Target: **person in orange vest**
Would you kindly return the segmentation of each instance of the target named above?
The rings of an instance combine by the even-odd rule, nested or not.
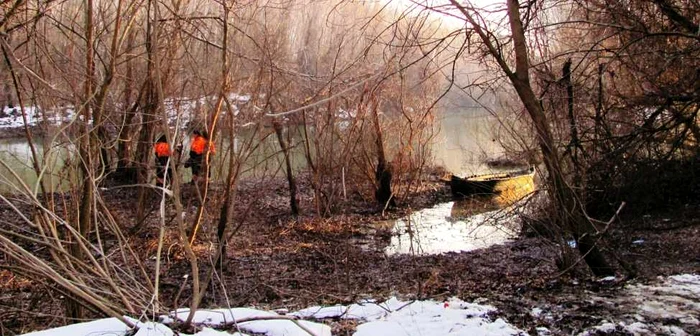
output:
[[[185,165],[185,168],[191,167],[192,171],[192,182],[200,183],[202,166],[205,159],[204,155],[205,155],[207,147],[209,147],[210,156],[215,153],[214,146],[209,140],[206,132],[201,132],[198,130],[194,130],[192,141],[190,147],[190,156],[188,161]]]
[[[166,170],[167,165],[167,175],[169,179],[172,175],[172,165],[173,165],[172,161],[168,167],[168,161],[172,154],[166,136],[162,135],[158,139],[154,145],[155,156],[156,170],[156,180],[157,178],[156,186],[161,187],[165,186]]]

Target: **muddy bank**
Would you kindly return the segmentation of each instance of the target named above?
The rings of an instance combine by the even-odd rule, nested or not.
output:
[[[490,303],[499,309],[498,315],[522,329],[534,331],[535,326],[546,326],[555,334],[577,333],[604,320],[614,320],[630,314],[632,308],[602,302],[594,297],[614,297],[620,292],[625,281],[600,282],[592,278],[585,267],[580,265],[562,275],[555,264],[559,248],[548,240],[532,237],[469,252],[419,256],[402,254],[389,256],[382,251],[390,236],[390,228],[374,225],[381,221],[406,215],[411,210],[450,200],[448,188],[436,179],[426,179],[422,188],[399,202],[400,208],[383,213],[374,206],[371,197],[361,191],[350,194],[348,200],[336,204],[336,213],[328,218],[313,215],[313,204],[308,179],[300,177],[300,201],[303,214],[296,218],[289,214],[286,185],[283,179],[242,182],[236,195],[233,227],[240,227],[228,242],[227,256],[220,278],[216,278],[203,302],[203,307],[254,306],[271,309],[284,308],[295,310],[318,304],[352,303],[364,298],[384,299],[396,295],[403,298],[432,298],[440,300],[454,296],[469,301],[477,300]],[[615,224],[605,247],[637,272],[634,281],[644,282],[653,281],[657,275],[700,272],[700,211],[692,206],[678,211],[652,215]],[[61,294],[55,291],[54,285],[24,276],[6,256],[0,254],[0,283],[4,284],[0,300],[0,329],[16,332],[36,328],[42,329],[63,324]],[[183,305],[190,295],[188,284],[182,279],[190,270],[177,243],[172,222],[168,222],[166,242],[167,250],[162,270],[162,295],[165,304],[174,307]],[[206,272],[214,248],[210,243],[215,233],[221,190],[215,185],[200,235],[194,246]],[[105,189],[104,197],[126,232],[135,229],[133,218],[136,189]],[[157,248],[158,218],[153,210],[129,241],[151,269],[154,265],[151,258]],[[194,190],[188,185],[183,194],[187,222],[192,222],[197,203]],[[5,205],[0,205],[1,218],[11,219],[12,214]],[[547,311],[549,318],[535,316],[531,310],[536,307]],[[337,324],[336,331],[340,334],[352,327]],[[150,208],[156,209],[156,195],[152,195]],[[359,240],[372,242],[370,246],[357,244]],[[170,220],[174,214],[169,207],[166,217]]]
[[[13,128],[0,128],[0,139],[26,139],[26,131],[24,127],[15,127]],[[32,136],[43,136],[44,132],[40,127],[32,126],[28,128]]]

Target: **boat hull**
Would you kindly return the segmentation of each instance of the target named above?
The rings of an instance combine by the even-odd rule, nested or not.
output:
[[[533,168],[529,170],[510,173],[483,175],[466,178],[461,178],[453,175],[450,180],[450,185],[452,193],[455,198],[477,197],[493,199],[498,206],[507,206],[527,196],[535,190],[534,177],[535,173]]]

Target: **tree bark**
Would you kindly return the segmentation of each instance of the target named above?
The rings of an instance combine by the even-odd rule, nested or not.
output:
[[[297,198],[297,191],[296,182],[294,177],[292,168],[291,163],[289,151],[288,144],[284,137],[283,133],[283,129],[281,125],[278,121],[274,120],[273,119],[272,123],[280,146],[284,156],[286,169],[286,174],[289,188],[290,198],[290,205],[291,211],[293,215],[297,216],[299,213]]]
[[[128,109],[126,113],[122,116],[122,127],[118,135],[117,146],[117,174],[130,183],[135,183],[136,179],[129,170],[133,171],[132,162],[132,124],[138,108],[141,95],[132,103],[132,92],[134,89],[131,83],[134,81],[133,70],[133,62],[131,58],[127,58],[125,62],[126,70],[124,81],[125,84],[123,102],[123,107]],[[127,40],[127,50],[131,51],[134,48],[135,34],[133,31],[128,33]],[[143,92],[143,86],[140,91]]]
[[[449,1],[462,13],[481,39],[502,70],[510,80],[533,123],[535,128],[538,142],[548,174],[548,183],[550,187],[550,198],[558,216],[558,221],[562,228],[576,237],[583,237],[588,240],[596,230],[582,211],[581,205],[572,189],[566,182],[553,136],[545,113],[532,87],[529,76],[529,61],[525,34],[519,11],[520,7],[518,0],[507,0],[507,7],[508,17],[513,40],[515,57],[515,71],[512,71],[496,46],[491,42],[490,35],[485,32],[466,8],[455,0]],[[586,262],[596,276],[614,275],[614,270],[607,262],[598,247],[587,240],[582,244],[577,245]]]
[[[224,193],[224,201],[221,206],[219,220],[217,228],[217,243],[220,249],[218,257],[213,266],[222,269],[226,256],[226,251],[227,243],[225,237],[228,224],[233,216],[233,199],[235,183],[238,175],[238,170],[235,164],[236,162],[235,143],[236,139],[235,132],[235,114],[227,103],[228,112],[229,132],[229,148],[231,149],[228,153],[228,169]],[[227,6],[226,2],[222,2],[223,16],[223,31],[221,61],[222,64],[220,102],[222,103],[229,89],[229,78],[228,37],[228,24],[230,8]],[[212,278],[208,277],[202,284],[202,297]]]
[[[383,209],[396,206],[395,200],[391,189],[392,173],[386,159],[383,140],[383,134],[378,115],[378,108],[379,103],[375,92],[373,92],[370,100],[374,125],[375,129],[377,157],[377,167],[375,173],[377,188],[375,192],[375,197],[378,204]]]
[[[512,81],[519,96],[535,125],[540,147],[543,154],[543,158],[549,174],[552,196],[563,226],[576,237],[584,237],[584,243],[579,242],[577,246],[585,261],[596,276],[614,275],[614,269],[610,266],[597,246],[590,239],[595,230],[593,226],[581,211],[581,205],[570,186],[566,183],[563,172],[547,118],[531,86],[529,76],[529,66],[526,42],[523,26],[520,17],[518,0],[508,0],[508,14],[515,47],[516,63],[516,71],[508,76]]]
[[[567,116],[569,120],[569,125],[570,141],[567,150],[570,155],[574,173],[574,177],[573,184],[575,188],[579,188],[581,183],[580,165],[578,156],[581,146],[578,134],[574,110],[574,99],[573,86],[571,76],[571,68],[572,62],[570,58],[563,64],[562,75],[562,79],[563,83],[566,88],[567,102]]]
[[[94,196],[93,179],[93,157],[92,153],[93,145],[93,135],[92,128],[89,123],[92,118],[93,77],[94,73],[93,26],[93,4],[92,0],[85,0],[85,7],[86,50],[85,61],[86,75],[84,85],[84,94],[82,114],[83,118],[83,135],[81,138],[79,153],[81,160],[82,178],[81,197],[78,212],[76,227],[81,237],[88,239],[92,226],[92,216]],[[84,309],[81,304],[71,297],[67,297],[66,306],[66,313],[68,317],[74,320],[78,320],[84,317]],[[71,253],[77,260],[83,260],[83,253],[77,242],[73,241],[71,247]]]

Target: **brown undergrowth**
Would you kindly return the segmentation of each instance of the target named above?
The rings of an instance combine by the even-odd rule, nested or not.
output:
[[[284,308],[294,310],[320,304],[349,304],[364,298],[383,299],[395,296],[405,299],[443,299],[454,296],[467,300],[482,299],[500,309],[499,315],[520,328],[533,331],[536,325],[546,325],[556,333],[568,334],[601,321],[610,309],[588,303],[587,294],[604,292],[614,296],[621,282],[605,285],[590,279],[584,267],[577,268],[575,273],[560,274],[555,264],[558,247],[539,237],[522,238],[506,244],[469,252],[427,256],[385,255],[382,250],[388,243],[390,226],[375,223],[406,215],[411,211],[449,200],[449,189],[436,179],[429,180],[408,199],[400,200],[398,209],[381,212],[369,201],[350,195],[348,201],[336,207],[342,210],[329,217],[318,217],[306,209],[312,209],[312,198],[307,194],[301,194],[302,215],[294,218],[289,213],[284,179],[263,182],[247,181],[240,184],[232,227],[236,230],[228,241],[226,262],[204,298],[203,307],[252,306],[268,309]],[[699,210],[689,205],[685,210],[653,214],[616,223],[606,247],[634,268],[638,279],[652,279],[658,275],[692,272],[700,272]],[[25,275],[5,255],[0,255],[0,336],[58,326],[68,322],[62,316],[62,294],[51,284]],[[165,304],[172,308],[185,306],[190,293],[188,278],[189,266],[176,236],[173,212],[166,213],[167,232],[164,244],[161,295]],[[211,201],[194,248],[204,266],[203,272],[211,266],[215,248],[214,239],[220,190],[214,185]],[[129,241],[150,268],[154,267],[158,235],[156,212],[152,211]],[[125,230],[134,230],[133,212],[136,190],[110,189],[104,192],[105,199]],[[540,305],[560,307],[551,321],[536,320],[529,312],[531,308]],[[194,191],[188,186],[183,195],[187,221],[192,223],[197,204]],[[337,334],[346,334],[353,328],[345,323],[331,322]],[[12,212],[2,205],[0,226],[11,220]],[[32,247],[38,255],[47,252],[38,247]],[[309,190],[301,179],[301,190]],[[150,200],[156,204],[157,194]]]

